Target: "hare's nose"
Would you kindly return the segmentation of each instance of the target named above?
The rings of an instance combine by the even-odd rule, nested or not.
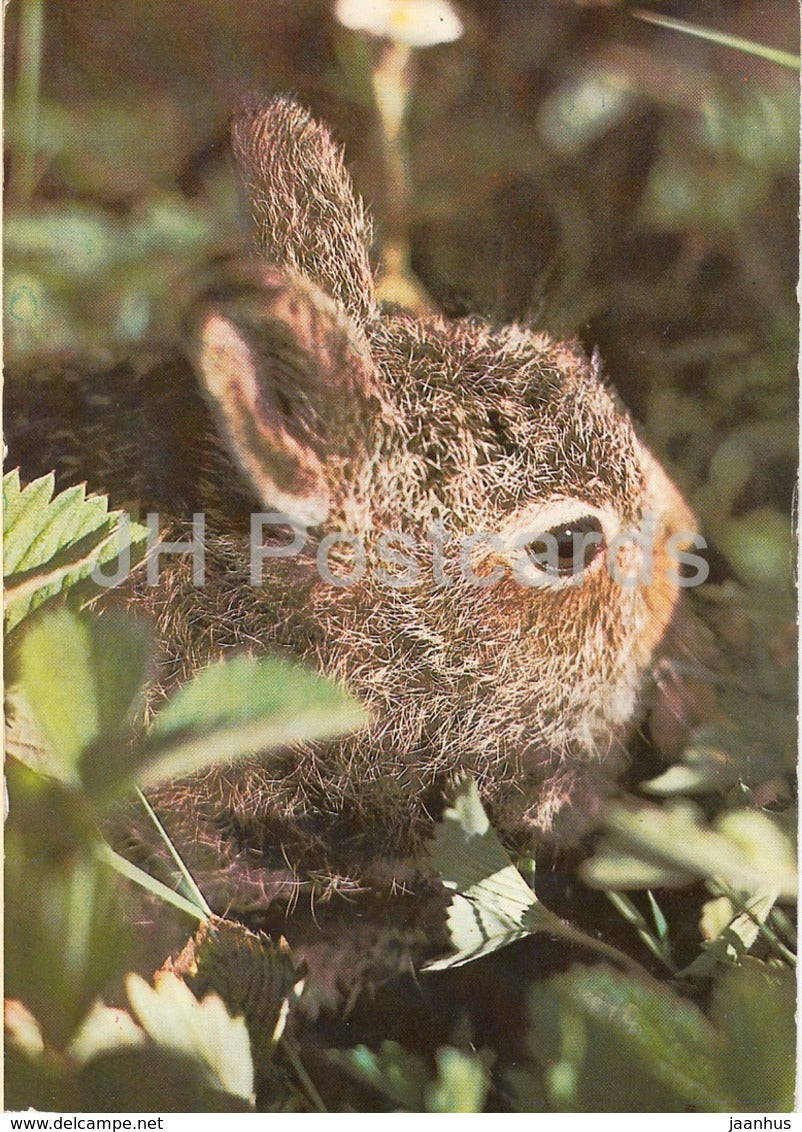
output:
[[[645,630],[639,644],[644,661],[651,664],[673,618],[680,592],[679,580],[682,562],[679,552],[691,548],[698,533],[698,525],[694,514],[679,490],[655,458],[647,453],[646,472],[646,509],[655,517],[653,571],[650,581],[642,590],[649,613]]]
[[[679,490],[663,469],[657,465],[661,479],[661,493],[663,497],[665,509],[664,518],[666,537],[675,539],[679,548],[684,548],[699,532],[699,527],[695,514]]]
[[[650,453],[646,452],[647,462],[646,481],[647,510],[651,511],[657,521],[657,529],[665,542],[672,538],[677,549],[685,549],[700,532],[695,514],[680,491],[658,461]]]

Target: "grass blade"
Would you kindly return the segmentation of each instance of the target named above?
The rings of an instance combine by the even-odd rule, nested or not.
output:
[[[179,871],[191,902],[204,913],[205,918],[211,918],[213,914],[202,893],[164,827],[141,789],[136,786],[136,794],[166,847]]]
[[[96,848],[97,858],[112,868],[122,876],[201,923],[206,922],[207,916],[194,904],[146,872],[125,859],[104,842],[98,842]]]
[[[686,34],[758,57],[781,66],[796,70],[800,69],[800,56],[724,32],[694,24],[686,21],[640,9],[630,12],[633,17],[656,26]]]

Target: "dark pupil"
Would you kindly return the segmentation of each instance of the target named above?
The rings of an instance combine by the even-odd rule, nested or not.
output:
[[[583,537],[592,534],[600,537],[602,530],[601,523],[594,517],[589,516],[564,525],[552,528],[540,538],[533,540],[530,544],[530,550],[539,557],[539,565],[547,569],[554,568],[553,549],[556,542],[556,570],[561,575],[570,575],[576,570],[583,570],[603,548],[603,538],[596,537],[591,540]]]

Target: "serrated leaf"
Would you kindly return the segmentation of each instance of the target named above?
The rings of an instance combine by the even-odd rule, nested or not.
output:
[[[146,1036],[125,1010],[107,1006],[98,1000],[84,1019],[68,1048],[69,1056],[79,1064],[84,1064],[96,1057],[104,1055],[111,1051],[138,1048],[146,1043]]]
[[[365,712],[355,699],[335,683],[302,666],[277,657],[260,658],[241,656],[208,666],[174,696],[156,718],[149,736],[139,751],[138,781],[147,785],[196,772],[208,766],[258,752],[276,746],[328,738],[353,730],[365,722]]]
[[[35,480],[24,488],[20,487],[19,472],[15,469],[3,477],[5,621],[7,633],[15,628],[27,615],[46,601],[81,584],[81,594],[86,600],[105,588],[92,578],[95,566],[108,567],[117,561],[126,538],[130,539],[130,558],[132,565],[144,555],[147,536],[147,528],[132,523],[119,511],[109,512],[107,497],[86,494],[85,485],[74,486],[54,496],[55,478],[52,473]]]
[[[546,909],[512,863],[489,822],[474,781],[466,778],[457,785],[452,804],[438,824],[430,851],[433,863],[441,875],[444,886],[454,892],[447,916],[447,924],[454,954],[426,964],[423,970],[434,971],[462,965],[539,931],[561,934],[562,926],[558,918]]]
[[[282,1035],[291,1004],[302,994],[304,981],[289,946],[283,938],[277,942],[264,934],[252,932],[243,925],[231,921],[218,920],[204,924],[193,939],[191,987],[196,994],[218,993],[233,1014],[242,1014],[246,1019],[257,1060],[268,1057]]]
[[[126,988],[130,1004],[142,1028],[157,1045],[191,1058],[203,1068],[212,1086],[253,1103],[254,1078],[249,1036],[243,1017],[232,1018],[218,995],[210,994],[198,1001],[183,981],[171,972],[159,972],[152,988],[144,979],[133,973],[126,978]]]
[[[19,690],[45,741],[46,751],[26,761],[24,747],[14,752],[33,769],[74,785],[83,780],[86,785],[103,788],[119,779],[126,761],[125,739],[140,702],[147,651],[147,635],[142,625],[122,617],[85,618],[61,609],[32,625],[21,641],[19,657]]]

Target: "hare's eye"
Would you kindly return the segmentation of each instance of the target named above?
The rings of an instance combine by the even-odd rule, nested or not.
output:
[[[530,559],[537,565],[548,572],[562,577],[580,573],[604,549],[603,524],[594,516],[588,516],[558,525],[531,540],[526,547]]]

